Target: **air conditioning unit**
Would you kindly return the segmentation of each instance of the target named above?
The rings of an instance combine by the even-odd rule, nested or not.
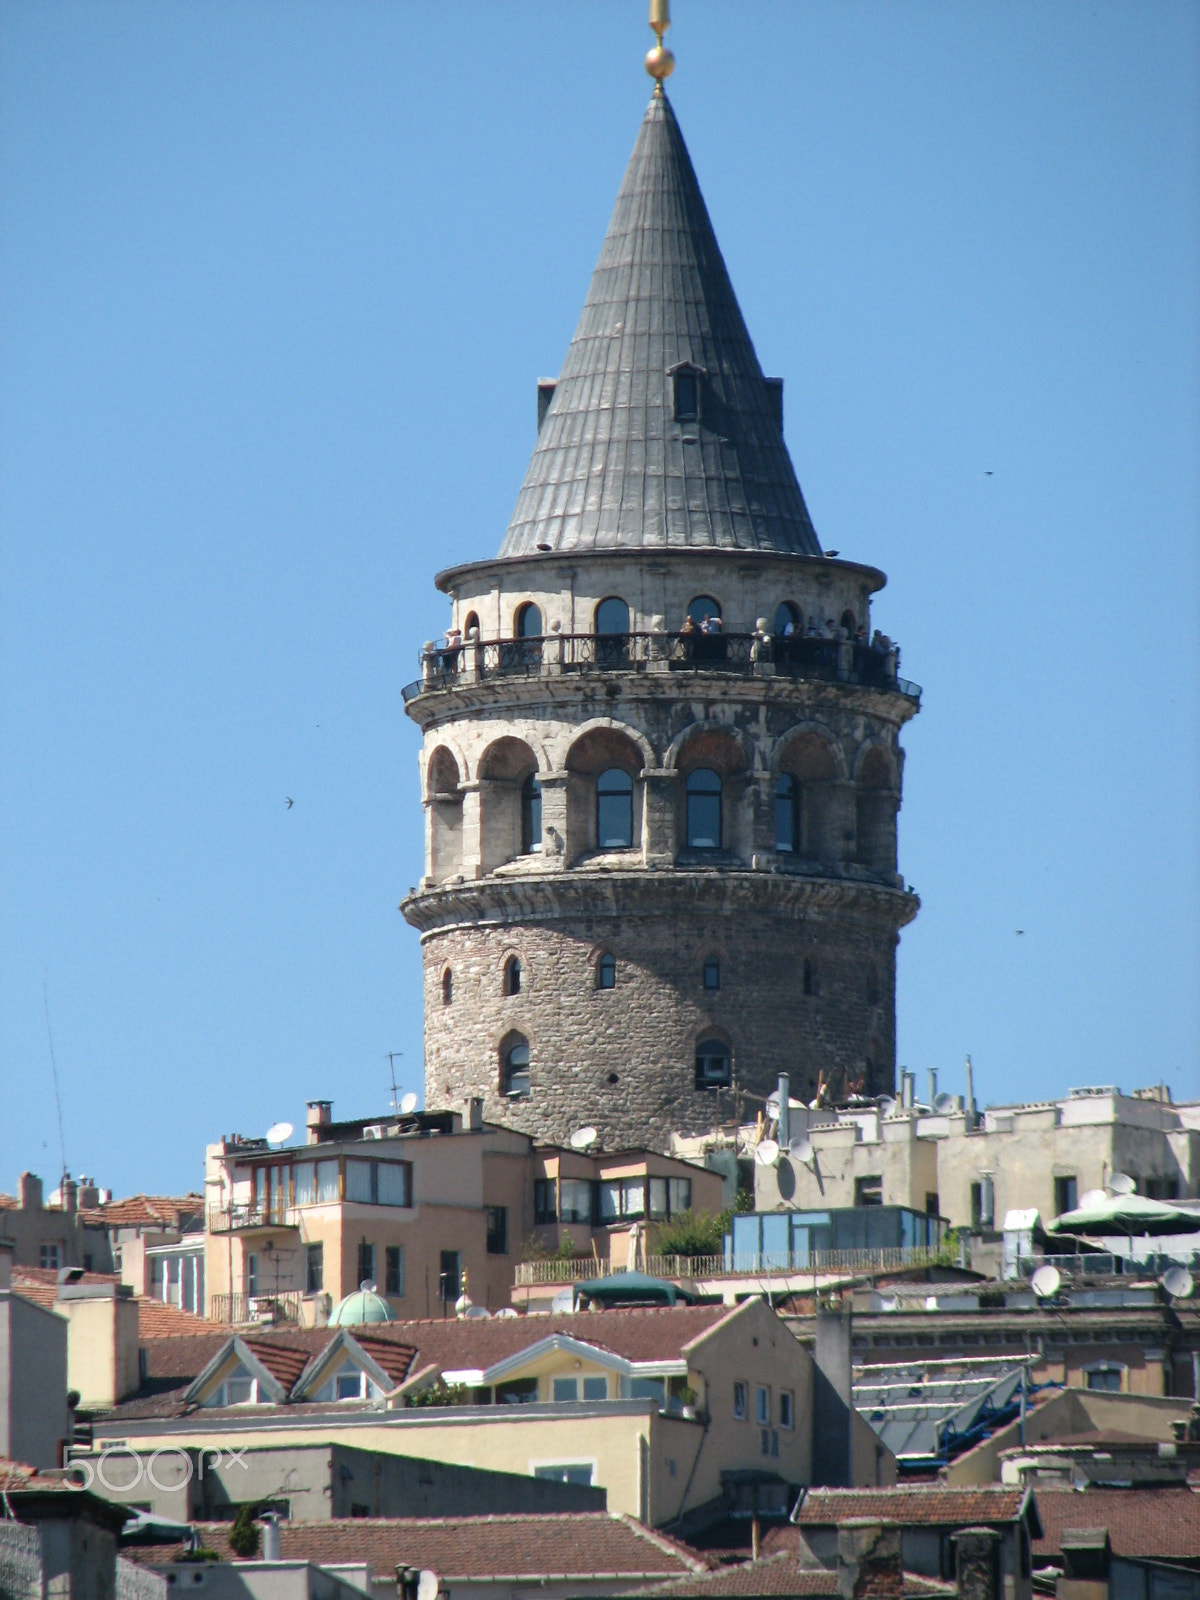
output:
[[[385,1128],[383,1124],[365,1125],[363,1131],[363,1139],[379,1139],[385,1138]]]

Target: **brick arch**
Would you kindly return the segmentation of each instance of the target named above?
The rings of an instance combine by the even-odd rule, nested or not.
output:
[[[879,740],[867,740],[858,750],[855,757],[853,771],[854,781],[867,789],[899,791],[899,777],[895,758],[890,746]]]
[[[594,725],[577,734],[566,754],[565,765],[569,771],[593,775],[617,766],[637,778],[647,764],[646,743],[638,740],[625,728],[618,723],[610,726]],[[650,764],[654,761],[651,753]]]
[[[443,742],[429,752],[426,764],[426,799],[447,798],[457,795],[462,779],[462,768],[451,747]]]
[[[772,769],[777,772],[788,772],[801,779],[822,781],[845,780],[847,776],[847,765],[844,753],[832,730],[814,719],[796,724],[776,741],[772,758]]]
[[[681,773],[703,767],[710,767],[725,777],[752,769],[754,765],[754,751],[750,740],[742,730],[724,722],[708,720],[690,725],[674,739],[666,754],[664,767]]]
[[[529,742],[510,734],[502,734],[490,742],[481,753],[476,765],[476,773],[479,779],[512,782],[522,779],[531,771],[540,771],[538,757]]]
[[[565,768],[571,767],[571,753],[578,748],[585,739],[605,733],[622,737],[636,746],[640,754],[642,768],[655,768],[658,764],[657,755],[650,741],[642,731],[631,724],[607,717],[600,717],[590,719],[571,729],[566,739],[560,742],[555,754],[562,757],[555,764]]]

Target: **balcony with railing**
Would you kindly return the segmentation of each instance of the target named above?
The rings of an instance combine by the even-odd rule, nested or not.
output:
[[[792,1252],[696,1257],[648,1255],[638,1269],[650,1275],[672,1281],[707,1281],[743,1278],[768,1279],[858,1276],[930,1265],[937,1253],[926,1247],[882,1247],[873,1249],[815,1250],[806,1253]],[[586,1283],[623,1270],[604,1258],[584,1256],[573,1258],[553,1258],[518,1263],[514,1285],[521,1289],[556,1284]]]
[[[209,1321],[236,1325],[254,1322],[269,1322],[275,1324],[301,1325],[303,1321],[302,1310],[303,1296],[297,1291],[281,1291],[276,1293],[248,1295],[240,1293],[228,1294],[214,1294],[210,1299]]]
[[[213,1234],[244,1233],[291,1228],[298,1228],[299,1224],[293,1207],[280,1200],[242,1203],[223,1206],[210,1206],[208,1210],[208,1233]]]
[[[618,673],[715,674],[832,683],[898,694],[918,705],[921,687],[897,675],[898,651],[843,639],[802,636],[778,639],[765,634],[631,633],[623,635],[551,634],[541,638],[477,641],[441,648],[428,648],[420,654],[421,677],[402,689],[406,704],[420,695],[501,679]]]

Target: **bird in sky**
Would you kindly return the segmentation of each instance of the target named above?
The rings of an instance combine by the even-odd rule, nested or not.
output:
[[[1019,936],[1023,935],[1025,930],[1021,929],[1017,929],[1019,930],[1015,930],[1016,935]]]
[[[285,797],[285,804],[287,809],[293,808],[294,804],[292,797]]]
[[[984,475],[989,476],[994,475],[993,471],[989,469],[984,469]]]

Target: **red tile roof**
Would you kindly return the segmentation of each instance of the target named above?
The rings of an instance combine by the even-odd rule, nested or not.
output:
[[[943,1526],[1012,1522],[1019,1518],[1028,1490],[998,1485],[964,1488],[925,1485],[875,1489],[811,1489],[794,1515],[794,1523],[800,1527],[835,1525],[853,1518],[907,1525]],[[787,1527],[771,1529],[765,1537],[768,1541],[789,1533]]]
[[[1036,1500],[1044,1536],[1034,1542],[1035,1559],[1054,1560],[1060,1555],[1062,1535],[1068,1529],[1107,1527],[1113,1554],[1121,1558],[1200,1559],[1200,1493],[1189,1487],[1154,1487],[1131,1489],[1089,1488],[1081,1492],[1071,1489],[1056,1489],[1043,1485],[1036,1489]]]
[[[139,1341],[143,1342],[189,1333],[199,1333],[212,1329],[214,1325],[205,1319],[153,1298],[137,1296],[136,1301],[139,1312]],[[12,1269],[12,1287],[21,1297],[48,1308],[54,1308],[57,1302],[57,1274],[54,1270],[19,1266]],[[84,1273],[78,1281],[82,1283],[117,1283],[122,1281],[114,1274]]]
[[[268,1371],[283,1387],[285,1394],[289,1392],[311,1359],[311,1352],[301,1343],[294,1343],[289,1339],[252,1336],[242,1339],[246,1346]],[[322,1330],[327,1344],[331,1336],[326,1330]]]
[[[412,1347],[390,1340],[370,1338],[356,1330],[348,1330],[361,1350],[377,1363],[396,1385],[402,1383],[412,1368],[416,1352]]]
[[[740,1600],[755,1600],[759,1597],[839,1596],[838,1572],[833,1569],[800,1568],[791,1552],[780,1552],[755,1561],[722,1568],[703,1574],[694,1574],[636,1593],[701,1600],[716,1600],[720,1597],[736,1597]],[[956,1586],[906,1572],[903,1581],[906,1600],[916,1600],[920,1596],[953,1596]]]
[[[604,1512],[579,1512],[440,1519],[340,1519],[280,1523],[281,1558],[324,1564],[368,1561],[378,1575],[402,1566],[432,1569],[449,1582],[480,1578],[583,1578],[602,1574],[636,1579],[658,1575],[670,1576],[703,1570],[703,1562],[684,1546],[648,1529],[631,1518]],[[197,1524],[199,1542],[229,1560],[232,1555],[228,1542],[230,1522]]]
[[[90,1224],[108,1227],[126,1227],[135,1226],[185,1231],[199,1231],[203,1228],[204,1212],[204,1196],[191,1192],[181,1197],[139,1195],[80,1210],[80,1218]]]

